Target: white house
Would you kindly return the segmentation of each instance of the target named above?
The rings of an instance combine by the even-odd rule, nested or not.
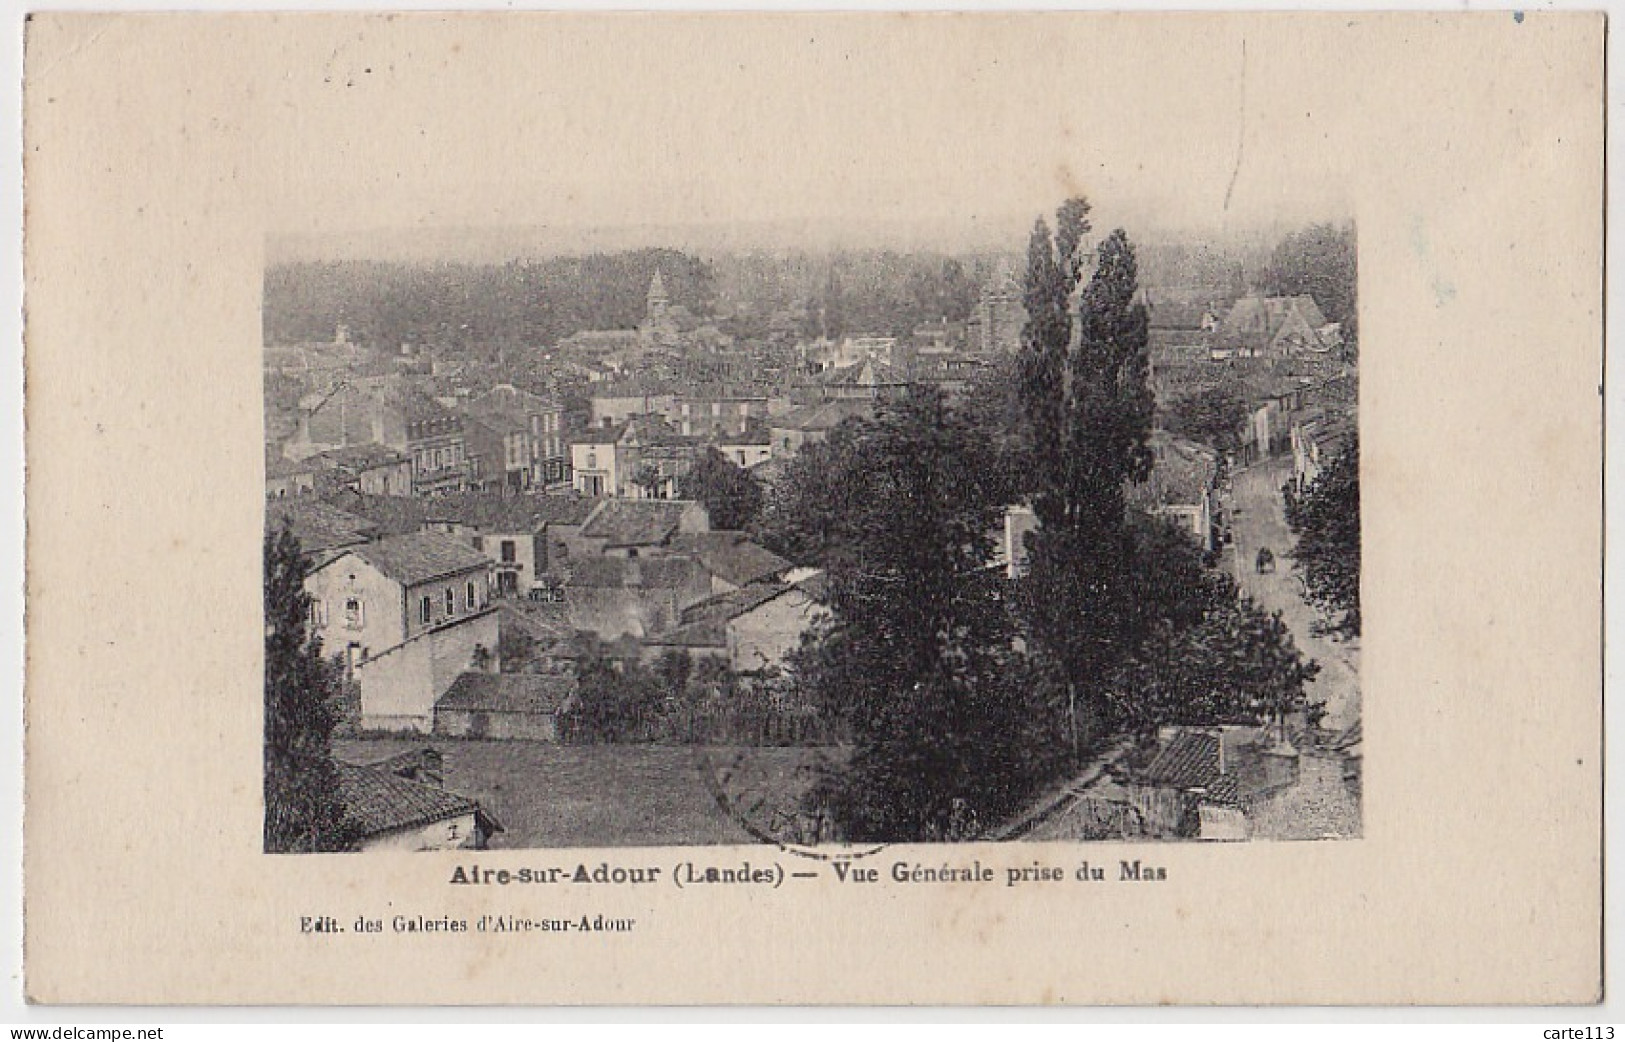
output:
[[[490,603],[491,560],[465,543],[439,533],[419,532],[386,537],[346,549],[311,571],[304,586],[312,599],[310,620],[327,653],[341,655],[360,692],[362,728],[427,732],[433,728],[434,705],[460,673],[472,668],[498,672],[498,615]]]

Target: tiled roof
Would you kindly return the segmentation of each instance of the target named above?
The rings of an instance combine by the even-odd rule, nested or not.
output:
[[[465,410],[464,422],[465,429],[482,428],[494,435],[500,437],[515,433],[528,433],[529,425],[524,419],[494,410],[475,411]]]
[[[406,421],[410,423],[455,419],[455,414],[427,395],[415,390],[409,390],[400,395]]]
[[[348,513],[319,500],[303,498],[290,500],[275,500],[268,502],[266,510],[266,527],[268,532],[277,531],[285,521],[290,522],[293,534],[299,540],[303,553],[313,555],[362,543],[378,532],[378,527],[368,519]]]
[[[831,387],[865,388],[897,384],[903,382],[900,376],[895,373],[891,366],[870,360],[866,360],[845,367],[833,370],[826,374],[823,383]]]
[[[522,389],[505,386],[498,386],[469,402],[469,409],[476,412],[497,411],[520,415],[539,414],[558,410],[560,406],[557,400]]]
[[[364,837],[430,824],[473,812],[481,818],[488,831],[501,831],[501,825],[484,812],[476,801],[430,785],[400,777],[381,767],[336,763],[341,796],[348,816],[359,828]]]
[[[792,589],[791,585],[775,582],[763,582],[710,597],[689,607],[682,612],[681,620],[686,625],[710,621],[722,623],[746,613]]]
[[[341,447],[320,453],[317,458],[343,468],[360,471],[382,466],[399,464],[408,461],[409,457],[386,446],[374,443],[367,443]]]
[[[684,511],[693,504],[689,501],[610,499],[599,503],[584,523],[580,533],[584,538],[603,539],[612,547],[659,545],[678,529]]]
[[[1157,431],[1151,439],[1155,459],[1147,481],[1130,487],[1127,498],[1133,505],[1149,508],[1180,505],[1187,506],[1198,505],[1205,494],[1211,490],[1216,474],[1216,458],[1212,452],[1194,443]]]
[[[1218,735],[1197,731],[1184,730],[1174,736],[1144,771],[1144,780],[1150,784],[1183,790],[1193,788],[1209,788],[1220,776],[1220,739]]]
[[[756,581],[776,577],[792,567],[791,563],[748,539],[743,533],[731,531],[714,531],[703,533],[683,533],[672,537],[670,544],[674,551],[693,554],[708,571],[732,585],[743,586]]]
[[[457,493],[436,497],[428,509],[430,521],[453,521],[488,532],[534,533],[547,524],[581,524],[597,504],[597,500],[571,495],[505,495],[497,493]]]
[[[550,714],[559,712],[574,695],[577,681],[573,676],[523,673],[497,674],[471,671],[460,674],[436,705],[437,710],[531,714]]]
[[[667,632],[646,638],[644,643],[648,645],[690,648],[726,648],[726,620],[707,619],[691,624],[681,625]]]
[[[698,562],[686,557],[645,558],[633,559],[606,557],[576,559],[570,567],[569,587],[622,589],[635,587],[661,589],[677,589],[697,580],[700,568]]]
[[[532,640],[545,642],[559,640],[573,632],[562,605],[544,605],[531,602],[504,603],[499,604],[499,626],[502,633],[519,633]]]
[[[873,402],[863,399],[843,399],[830,401],[797,409],[772,421],[772,427],[808,431],[828,431],[849,418],[872,418],[874,411]]]
[[[323,501],[338,508],[371,521],[382,535],[394,535],[419,532],[428,518],[435,501],[415,497],[369,495],[346,489],[324,496]]]
[[[387,536],[374,542],[355,547],[351,551],[393,580],[405,586],[411,586],[442,577],[488,567],[490,560],[485,554],[451,537],[433,532],[419,532],[402,535]]]

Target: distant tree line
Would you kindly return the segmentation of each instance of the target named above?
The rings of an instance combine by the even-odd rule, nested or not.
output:
[[[714,299],[713,273],[708,263],[672,249],[646,249],[637,251],[490,264],[415,265],[372,261],[303,262],[273,266],[266,272],[263,319],[266,344],[331,340],[338,325],[348,326],[353,341],[387,351],[395,351],[403,343],[466,347],[480,345],[546,345],[585,329],[631,329],[644,319],[650,281],[658,269],[671,302],[702,314],[710,310]]]
[[[1357,248],[1354,224],[1336,225],[1323,222],[1289,234],[1277,245],[1261,275],[1259,288],[1268,295],[1285,296],[1305,294],[1313,297],[1328,321],[1342,324],[1345,335],[1353,339],[1358,333],[1357,294]]]
[[[825,256],[748,254],[707,261],[670,248],[493,263],[414,264],[356,260],[288,263],[270,267],[265,278],[264,333],[267,343],[328,341],[341,323],[358,343],[392,352],[405,342],[475,349],[493,346],[549,345],[584,329],[631,329],[644,319],[650,279],[658,268],[671,301],[701,316],[717,313],[719,329],[743,340],[871,334],[905,336],[922,324],[939,320],[963,322],[973,310],[982,284],[974,263],[937,253],[841,252]],[[794,316],[789,325],[774,322],[778,311]]]

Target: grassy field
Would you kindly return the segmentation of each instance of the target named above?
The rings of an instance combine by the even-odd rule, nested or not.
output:
[[[719,807],[705,772],[721,779],[722,789],[755,822],[771,820],[776,807],[790,808],[814,777],[816,765],[832,755],[826,750],[802,748],[733,748],[636,745],[565,746],[527,742],[424,738],[350,740],[334,742],[337,758],[352,763],[370,763],[403,751],[430,746],[443,753],[446,789],[478,800],[505,828],[491,842],[493,848],[739,844],[758,841]]]

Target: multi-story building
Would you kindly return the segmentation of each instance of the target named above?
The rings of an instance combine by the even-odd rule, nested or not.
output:
[[[499,671],[497,614],[490,604],[490,560],[462,541],[430,531],[382,537],[344,549],[311,570],[304,585],[311,598],[310,622],[327,652],[341,654],[361,696],[361,726],[370,729],[432,731],[435,704],[464,670]]]

